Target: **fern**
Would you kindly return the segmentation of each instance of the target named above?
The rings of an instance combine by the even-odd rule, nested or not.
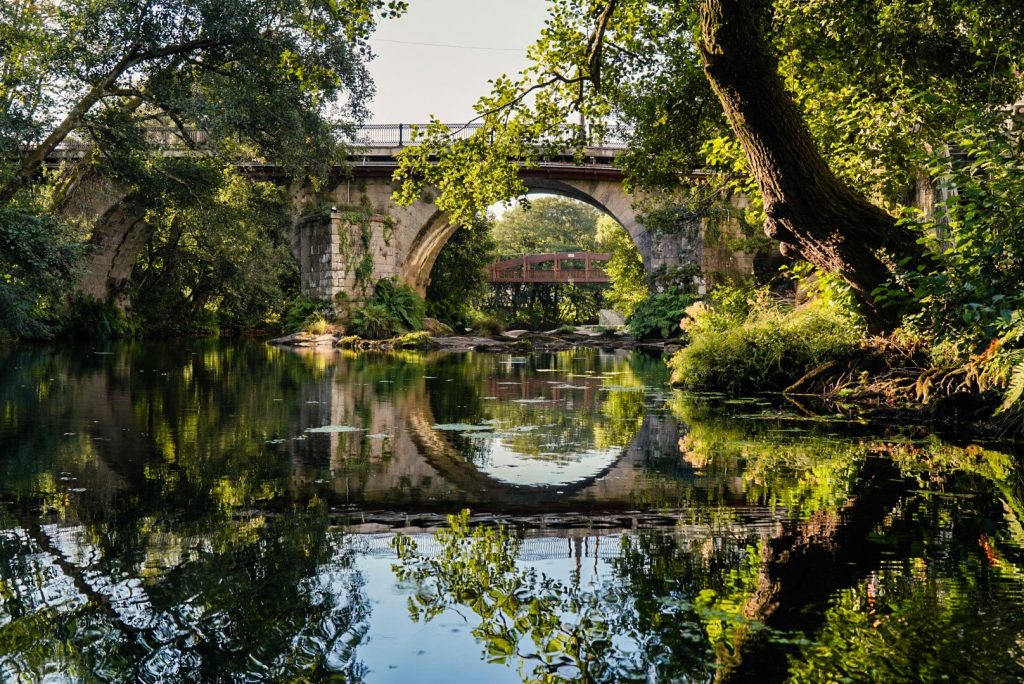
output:
[[[1014,364],[1011,371],[1006,392],[1004,396],[1004,400],[997,412],[998,413],[1008,410],[1018,403],[1024,395],[1024,351],[1016,351],[1011,358]]]

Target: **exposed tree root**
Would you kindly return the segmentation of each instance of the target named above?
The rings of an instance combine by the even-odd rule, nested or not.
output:
[[[867,417],[911,419],[932,424],[944,431],[989,433],[995,435],[1007,436],[1020,431],[1020,421],[1013,416],[995,416],[1000,400],[999,393],[986,386],[976,363],[972,362],[953,368],[937,368],[932,365],[924,349],[900,345],[887,338],[877,337],[869,340],[851,357],[843,361],[830,361],[813,369],[787,388],[785,394],[794,396],[813,395],[825,400],[831,409],[846,413],[856,413]]]

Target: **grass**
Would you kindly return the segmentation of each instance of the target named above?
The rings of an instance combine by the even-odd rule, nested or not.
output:
[[[688,308],[685,328],[691,342],[670,359],[673,384],[698,389],[718,389],[736,392],[777,390],[785,388],[819,365],[849,356],[863,338],[863,331],[844,314],[825,303],[813,302],[794,308],[781,304],[760,293],[740,307],[733,301],[726,307],[697,304]]]

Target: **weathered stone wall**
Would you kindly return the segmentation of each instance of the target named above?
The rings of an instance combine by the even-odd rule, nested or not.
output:
[[[334,210],[330,213],[303,218],[296,224],[292,245],[300,267],[302,293],[307,297],[330,300],[338,306],[366,299],[372,292],[374,285],[378,280],[398,275],[398,263],[391,220],[386,215]]]
[[[739,217],[747,210],[749,203],[743,195],[734,195],[730,202],[731,208],[730,212],[726,217],[718,216],[706,218],[702,226],[703,241],[699,260],[705,288],[709,289],[720,283],[742,281],[754,275],[757,253],[736,248],[736,245],[745,241],[744,230]],[[773,245],[766,249],[777,251],[777,246]]]

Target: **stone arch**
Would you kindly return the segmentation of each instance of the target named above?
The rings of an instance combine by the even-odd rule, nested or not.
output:
[[[524,183],[530,192],[542,193],[560,196],[583,202],[619,223],[627,232],[639,251],[646,271],[650,273],[656,266],[653,262],[650,233],[641,225],[632,201],[622,189],[621,183],[606,181],[578,181],[544,177],[524,177]]]
[[[648,274],[661,266],[676,266],[700,262],[699,230],[693,236],[673,235],[655,235],[643,226],[634,205],[634,197],[624,191],[621,182],[605,180],[569,180],[546,175],[526,175],[523,179],[528,191],[556,195],[583,202],[622,225],[636,245]],[[417,230],[406,251],[401,272],[402,280],[422,294],[426,291],[435,262],[440,252],[458,228],[442,212],[435,210]]]
[[[402,264],[400,276],[403,282],[411,286],[421,295],[425,295],[432,271],[437,258],[444,246],[451,238],[460,226],[451,223],[447,215],[437,209],[417,232],[410,245]]]

